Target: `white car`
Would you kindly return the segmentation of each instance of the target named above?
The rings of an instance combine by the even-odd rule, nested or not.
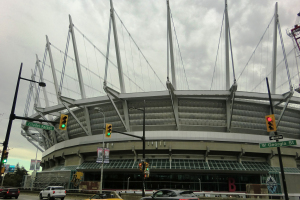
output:
[[[48,187],[41,191],[39,196],[40,200],[44,199],[42,198],[47,198],[49,200],[54,200],[56,198],[60,198],[61,200],[65,200],[64,199],[66,195],[66,189],[65,191],[64,187],[60,186],[48,186]]]

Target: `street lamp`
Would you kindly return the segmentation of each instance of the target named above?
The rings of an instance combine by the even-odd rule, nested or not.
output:
[[[102,151],[102,159],[101,168],[101,172],[100,187],[100,194],[102,194],[103,178],[103,164],[104,160],[103,162],[104,150],[104,143],[105,127],[105,115],[103,111],[104,110],[98,107],[97,107],[93,110],[95,110],[102,114],[104,118],[103,121],[103,131],[102,148],[103,148]]]
[[[145,99],[144,101],[144,105],[143,109],[139,108],[135,108],[135,107],[130,108],[130,109],[134,109],[139,110],[143,112],[143,139],[142,137],[143,143],[143,173],[145,169]],[[142,193],[142,197],[145,197],[145,177],[143,176],[142,175],[143,179],[143,184]]]
[[[129,181],[130,177],[128,177],[127,190],[128,192],[129,188]]]
[[[198,178],[200,186],[200,193],[201,191],[201,180],[202,179]]]
[[[8,144],[11,130],[13,120],[16,118],[15,113],[15,109],[17,98],[19,86],[20,80],[21,79],[36,83],[38,83],[40,87],[44,87],[47,85],[43,82],[38,82],[28,79],[23,78],[21,77],[22,67],[23,63],[21,63],[20,67],[19,74],[15,91],[15,93],[12,106],[11,113],[9,119],[9,121],[6,134],[5,140],[3,144],[3,147],[1,159],[1,168],[2,168],[4,152],[5,150],[6,152]]]

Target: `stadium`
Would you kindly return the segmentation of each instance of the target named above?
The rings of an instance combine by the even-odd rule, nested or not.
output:
[[[120,92],[107,81],[107,70],[109,62],[106,58],[106,70],[103,82],[104,95],[87,97],[82,76],[81,67],[77,51],[74,27],[70,15],[70,25],[68,41],[72,41],[80,91],[80,98],[74,99],[62,95],[62,80],[59,86],[55,73],[51,52],[56,47],[47,40],[46,52],[48,52],[50,63],[49,67],[53,72],[55,95],[59,103],[51,106],[47,103],[46,90],[34,92],[34,85],[30,86],[24,115],[36,119],[47,119],[54,122],[55,130],[43,130],[23,125],[21,133],[26,139],[44,153],[41,162],[43,170],[34,174],[33,188],[44,188],[49,185],[63,185],[68,189],[99,190],[101,163],[97,163],[97,148],[101,147],[110,149],[109,163],[104,163],[103,188],[123,190],[127,188],[141,190],[143,175],[139,170],[138,164],[143,158],[143,144],[141,139],[118,133],[122,132],[143,137],[143,115],[145,111],[145,160],[149,163],[150,177],[146,179],[145,190],[155,190],[164,188],[185,189],[197,191],[214,191],[241,192],[246,191],[247,184],[267,184],[268,177],[273,177],[276,185],[271,193],[283,193],[279,161],[276,147],[266,148],[260,148],[259,144],[273,142],[268,137],[275,134],[267,132],[265,116],[271,114],[268,93],[239,91],[234,74],[230,81],[229,69],[232,65],[229,56],[231,41],[225,36],[226,64],[224,79],[225,89],[219,90],[183,90],[176,83],[177,74],[174,65],[173,44],[172,37],[171,18],[168,16],[168,41],[171,77],[167,79],[164,90],[152,91],[126,92],[124,77],[120,56],[114,9],[111,0],[111,20],[114,40]],[[300,139],[299,110],[300,98],[295,95],[292,87],[284,94],[275,93],[275,81],[272,81],[271,90],[275,116],[278,127],[278,133],[284,137],[284,141],[296,140],[297,145],[281,147],[282,158],[288,189],[290,193],[299,193],[300,183]],[[59,122],[61,113],[68,115],[67,127],[66,131],[59,130]],[[109,138],[103,137],[104,122],[112,124],[112,134]],[[42,82],[46,55],[41,65],[37,60],[35,72],[41,72],[39,77]],[[72,182],[73,175],[77,172],[83,172],[83,177],[78,185]],[[29,116],[28,112],[32,95],[35,100],[35,113]],[[39,92],[44,94],[45,107],[39,107]],[[225,34],[230,33],[226,25],[228,20],[226,3],[225,10]],[[65,52],[64,64],[61,74],[63,79],[67,57]],[[271,79],[276,80],[276,69]],[[170,10],[169,3],[166,9]]]

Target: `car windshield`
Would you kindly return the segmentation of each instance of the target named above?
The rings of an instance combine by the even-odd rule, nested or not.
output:
[[[183,191],[185,192],[181,192],[180,195],[180,196],[185,197],[196,197],[196,195],[191,191]]]

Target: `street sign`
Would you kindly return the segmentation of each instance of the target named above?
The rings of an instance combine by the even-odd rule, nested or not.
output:
[[[52,126],[45,125],[32,122],[26,122],[26,126],[35,127],[35,128],[39,128],[47,130],[54,130],[54,127]]]
[[[258,144],[260,145],[260,148],[268,148],[275,147],[290,146],[297,145],[297,144],[296,140],[290,140],[290,141],[274,142],[266,143],[262,143]]]
[[[271,140],[274,140],[283,139],[283,135],[277,135],[275,136],[269,136],[270,141]]]

